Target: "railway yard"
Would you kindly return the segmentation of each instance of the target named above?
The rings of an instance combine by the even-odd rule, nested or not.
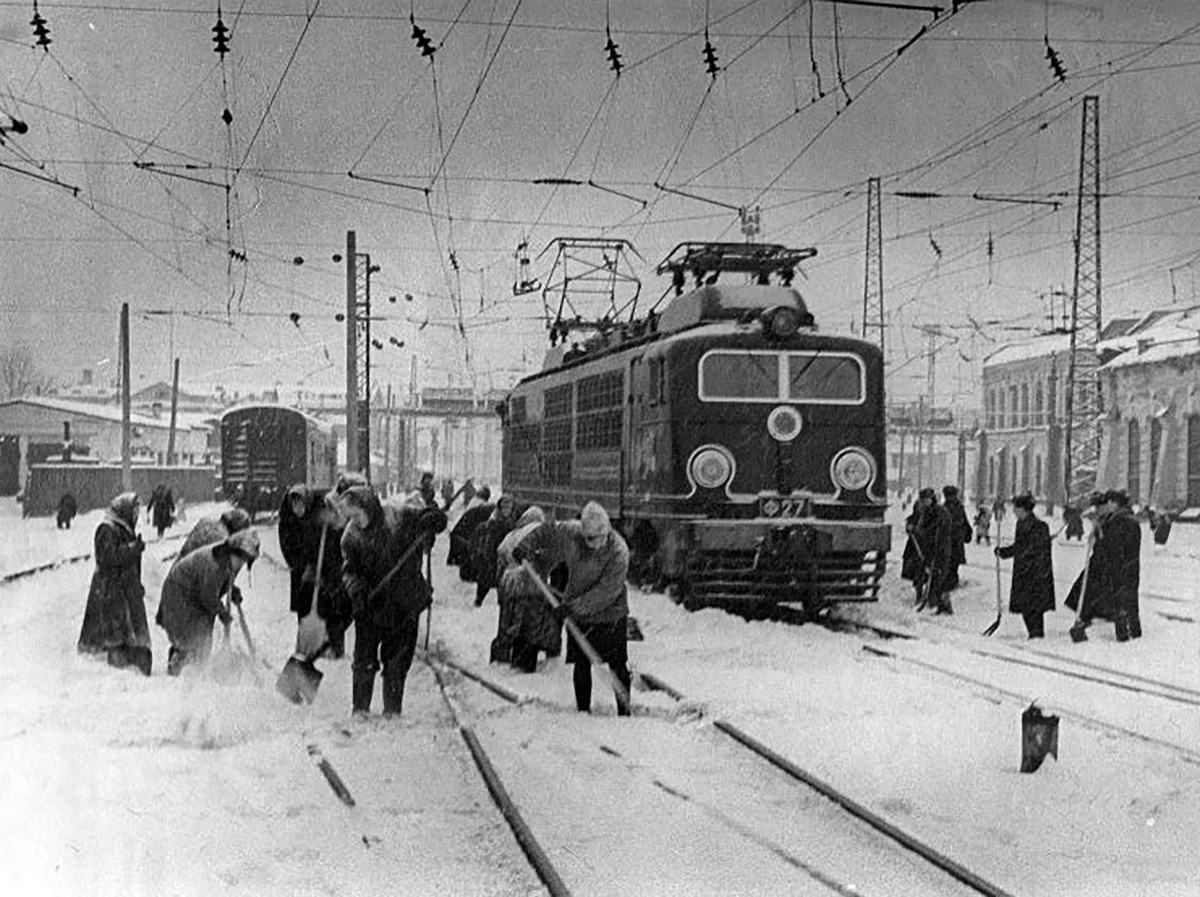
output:
[[[910,587],[889,570],[879,604],[843,609],[824,627],[780,619],[748,621],[716,609],[687,613],[661,594],[631,590],[631,608],[646,638],[630,645],[635,717],[618,720],[606,677],[597,672],[591,716],[574,712],[569,670],[556,658],[529,675],[485,663],[496,616],[495,596],[475,610],[472,587],[445,566],[445,537],[434,551],[431,639],[411,671],[401,720],[349,718],[349,660],[320,662],[324,680],[312,706],[289,706],[272,689],[296,634],[273,528],[262,527],[266,555],[242,586],[256,657],[234,636],[239,662],[175,681],[164,675],[165,638],[154,628],[155,673],[148,681],[75,655],[74,645],[90,575],[91,515],[68,534],[54,532],[53,521],[5,517],[7,530],[21,534],[0,552],[0,799],[5,807],[0,828],[20,893],[513,894],[1186,894],[1200,878],[1200,672],[1198,668],[1200,533],[1180,526],[1166,548],[1143,541],[1142,640],[1118,645],[1109,627],[1093,626],[1087,643],[1072,644],[1061,600],[1084,558],[1081,544],[1055,542],[1059,611],[1048,616],[1046,640],[1026,643],[1020,619],[1006,613],[994,637],[980,636],[996,615],[996,568],[989,547],[970,545],[953,616],[914,615]],[[1061,718],[1058,756],[1033,774],[1021,775],[1021,712],[1033,702]],[[184,523],[149,545],[142,571],[150,613]],[[999,577],[1007,606],[1008,568]]]

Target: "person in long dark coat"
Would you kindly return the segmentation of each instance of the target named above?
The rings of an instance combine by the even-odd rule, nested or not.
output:
[[[320,590],[317,596],[317,614],[324,622],[329,642],[328,652],[336,659],[344,656],[345,632],[351,622],[351,606],[342,581],[342,559],[340,545],[344,524],[334,506],[328,499],[329,491],[296,483],[287,492],[279,510],[278,535],[281,550],[290,572],[290,610],[296,614],[298,623],[311,613],[314,593],[319,574]],[[321,547],[324,531],[324,551],[322,556]]]
[[[208,517],[198,520],[185,540],[176,559],[176,563],[198,548],[224,541],[229,535],[250,528],[251,522],[249,514],[241,508],[232,508],[225,511],[218,517]]]
[[[70,529],[72,521],[78,512],[78,507],[76,499],[70,492],[66,492],[61,496],[57,511],[57,516],[56,520],[58,529]]]
[[[517,517],[515,500],[511,496],[503,495],[496,501],[496,506],[489,518],[479,526],[473,537],[472,549],[473,565],[476,576],[476,590],[475,607],[480,607],[491,589],[498,586],[501,569],[498,559],[498,547],[515,526]]]
[[[952,590],[959,585],[959,567],[966,563],[965,545],[971,541],[972,531],[971,525],[959,496],[957,487],[952,485],[943,486],[944,506],[950,517],[951,523],[951,558],[947,569],[946,590]]]
[[[495,509],[495,505],[484,502],[470,506],[464,511],[450,531],[450,544],[447,560],[448,566],[458,566],[461,580],[468,582],[477,582],[477,575],[471,549],[473,538],[478,528],[484,524]]]
[[[905,522],[905,530],[907,537],[902,556],[901,578],[912,582],[915,589],[914,605],[919,609],[923,603],[926,578],[926,566],[924,560],[923,549],[917,539],[918,525],[921,515],[921,509],[914,503],[913,509],[907,516]]]
[[[171,487],[160,483],[154,487],[147,509],[150,514],[159,539],[161,539],[165,530],[169,528],[174,521],[175,503]]]
[[[1079,628],[1086,629],[1094,619],[1116,620],[1115,595],[1113,588],[1113,577],[1111,544],[1105,542],[1107,521],[1110,516],[1104,493],[1094,492],[1089,498],[1089,503],[1092,508],[1092,529],[1088,544],[1088,559],[1084,570],[1080,572],[1072,586],[1064,603],[1067,608],[1078,612],[1081,595],[1086,579],[1086,592],[1083,596],[1083,607],[1076,624]]]
[[[136,531],[139,510],[137,493],[121,493],[113,499],[94,535],[94,554],[96,565],[89,592],[77,648],[80,653],[105,654],[108,663],[116,667],[136,666],[147,676],[151,671],[151,645],[144,603],[145,590],[141,581],[141,559],[146,545]]]
[[[951,564],[953,527],[949,513],[937,500],[937,494],[934,489],[926,487],[920,490],[916,504],[917,513],[912,539],[923,569],[924,600],[918,599],[918,607],[933,607],[936,614],[952,614],[953,610],[948,594],[947,582]]]
[[[1069,540],[1073,538],[1082,541],[1084,534],[1083,518],[1080,508],[1069,504],[1063,508],[1063,515],[1065,530],[1065,539]]]
[[[974,519],[975,539],[976,544],[985,544],[991,545],[990,529],[992,517],[990,507],[981,504],[978,508]]]
[[[234,582],[242,567],[252,565],[259,555],[259,539],[255,532],[247,529],[235,533],[222,542],[198,548],[172,566],[163,582],[156,623],[165,629],[171,644],[168,659],[168,674],[176,676],[187,666],[202,665],[211,656],[214,620],[219,617],[226,626],[231,622],[231,615],[221,597],[229,590],[233,604],[241,604],[241,594]]]
[[[541,508],[533,506],[524,511],[513,529],[502,541],[497,550],[498,565],[502,570],[498,585],[498,602],[500,608],[496,638],[491,642],[490,661],[511,662],[514,667],[524,672],[535,672],[539,652],[544,650],[548,656],[557,656],[561,651],[561,625],[537,586],[523,569],[517,559],[524,542],[543,525],[545,518]],[[539,575],[548,578],[552,567],[566,557],[560,549],[556,557],[543,564],[529,552]]]
[[[1027,493],[1015,496],[1012,500],[1016,521],[1014,541],[1009,545],[995,547],[994,552],[998,558],[1013,558],[1013,571],[1009,607],[1009,611],[1023,616],[1029,639],[1044,638],[1044,614],[1055,609],[1054,583],[1050,535],[1047,524],[1034,514],[1034,498]]]
[[[376,671],[382,666],[384,715],[395,716],[401,714],[406,678],[415,653],[420,612],[428,605],[432,591],[421,573],[424,551],[419,549],[447,527],[446,515],[438,508],[425,506],[423,496],[411,496],[402,508],[383,507],[371,487],[356,486],[343,493],[343,511],[348,519],[342,538],[343,581],[352,603],[356,631],[352,672],[352,712],[367,715],[372,701]],[[408,557],[394,576],[387,577],[408,552]],[[418,550],[407,551],[416,544]]]
[[[1109,513],[1105,527],[1105,549],[1110,556],[1113,597],[1116,614],[1115,625],[1117,641],[1124,642],[1131,638],[1140,638],[1142,634],[1139,607],[1141,527],[1134,517],[1130,507],[1128,494],[1123,490],[1112,490],[1106,493],[1105,500]]]

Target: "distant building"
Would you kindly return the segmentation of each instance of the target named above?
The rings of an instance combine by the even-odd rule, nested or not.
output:
[[[1109,357],[1100,370],[1104,409],[1098,480],[1100,488],[1126,488],[1133,503],[1157,508],[1194,509],[1189,517],[1200,517],[1200,306],[1159,313],[1126,333],[1103,344]]]
[[[120,408],[46,397],[27,396],[0,402],[0,495],[14,495],[24,487],[30,464],[53,460],[108,462],[120,458],[122,449],[122,417]],[[137,413],[131,415],[133,455],[145,462],[165,465],[170,429],[168,419]],[[178,422],[176,436],[178,463],[185,465],[204,463],[207,458],[209,429],[199,424]]]

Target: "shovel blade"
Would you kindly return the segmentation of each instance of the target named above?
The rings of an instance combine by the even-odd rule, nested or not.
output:
[[[1088,637],[1086,632],[1086,628],[1077,625],[1070,628],[1069,633],[1071,639],[1073,643],[1079,643],[1087,641]]]
[[[998,616],[982,633],[983,636],[991,636],[997,631],[1001,622],[1001,617]]]
[[[293,704],[311,704],[315,699],[323,674],[315,666],[312,661],[301,658],[293,657],[287,661],[276,682],[276,690]]]

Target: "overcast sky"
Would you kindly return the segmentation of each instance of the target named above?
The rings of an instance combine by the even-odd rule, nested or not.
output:
[[[528,239],[533,276],[552,281],[550,241],[559,236],[625,238],[646,304],[667,288],[652,268],[680,241],[741,239],[736,208],[761,206],[762,240],[819,249],[799,285],[823,330],[837,333],[862,323],[867,178],[881,177],[890,390],[901,399],[925,389],[927,342],[915,326],[941,324],[948,336],[937,340],[937,404],[975,399],[979,360],[998,344],[1045,324],[1051,290],[1071,290],[1083,95],[1099,96],[1103,189],[1103,310],[1105,317],[1196,301],[1194,265],[1200,221],[1200,8],[1191,2],[983,0],[932,11],[776,0],[518,0],[227,2],[221,8],[231,51],[222,58],[212,48],[217,4],[180,0],[131,0],[125,4],[40,3],[52,40],[48,53],[33,46],[30,3],[0,3],[1,128],[21,120],[29,130],[1,135],[2,348],[21,341],[51,370],[74,382],[82,368],[114,369],[120,303],[133,307],[134,385],[169,379],[172,342],[186,383],[234,388],[336,388],[343,384],[345,269],[333,261],[351,228],[374,264],[375,336],[384,342],[373,377],[406,390],[415,353],[420,385],[500,385],[539,363],[546,343],[540,292],[514,297],[515,249]],[[608,65],[606,26],[623,59],[619,80]],[[413,38],[410,12],[437,52],[424,57]],[[703,54],[706,30],[721,70],[711,78]],[[1060,84],[1046,58],[1047,39],[1067,72]],[[572,178],[583,186],[537,185],[544,178]],[[973,194],[1025,200],[980,202]],[[915,200],[896,191],[940,194]]]

